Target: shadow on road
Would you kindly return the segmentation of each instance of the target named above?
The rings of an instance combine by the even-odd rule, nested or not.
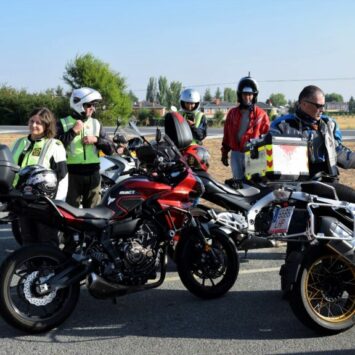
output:
[[[118,298],[117,306],[108,301],[94,300],[84,289],[75,312],[63,325],[50,333],[51,341],[55,342],[58,337],[72,337],[76,340],[67,342],[93,341],[103,338],[117,338],[130,336],[205,339],[241,339],[246,340],[293,339],[317,336],[305,327],[295,318],[290,309],[287,302],[281,300],[281,294],[277,291],[232,291],[221,299],[206,301],[200,300],[184,290],[176,290],[159,289]],[[27,336],[9,327],[4,321],[0,319],[0,338],[12,338],[18,340],[30,340],[40,341],[43,335]],[[48,342],[48,333],[43,341]]]

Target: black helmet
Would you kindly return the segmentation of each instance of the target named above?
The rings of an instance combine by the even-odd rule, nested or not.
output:
[[[248,76],[240,79],[237,90],[238,102],[242,104],[242,93],[253,93],[254,95],[252,101],[254,105],[257,101],[257,97],[259,92],[258,89],[258,84],[252,77]]]
[[[54,198],[57,191],[58,183],[56,174],[53,170],[47,169],[39,165],[31,165],[24,168],[19,171],[19,180],[16,187],[20,190],[25,193],[29,193],[37,195],[42,195],[46,196],[50,198]]]

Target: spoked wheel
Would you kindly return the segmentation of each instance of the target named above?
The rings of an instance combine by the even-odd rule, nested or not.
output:
[[[63,289],[47,289],[42,285],[58,271],[58,266],[66,260],[65,255],[58,250],[49,246],[42,245],[20,248],[10,255],[3,263],[0,270],[0,312],[4,319],[11,325],[21,330],[31,333],[37,333],[47,331],[61,324],[72,312],[75,307],[78,300],[80,289],[80,284],[78,283]]]
[[[341,332],[353,326],[355,322],[355,269],[353,265],[340,256],[324,252],[313,254],[302,267],[290,298],[290,304],[296,316],[307,326],[321,334],[333,334]]]
[[[211,244],[203,244],[196,238],[192,236],[182,241],[181,251],[177,265],[179,275],[181,280],[187,289],[198,297],[206,299],[210,299],[219,297],[225,294],[234,284],[237,278],[239,270],[239,257],[234,242],[223,232],[216,228],[211,231],[212,236],[211,240]]]

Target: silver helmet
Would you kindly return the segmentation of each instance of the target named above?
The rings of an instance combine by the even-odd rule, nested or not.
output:
[[[50,198],[54,198],[57,192],[58,184],[56,173],[53,170],[45,168],[39,165],[31,165],[24,168],[19,171],[19,179],[18,183],[16,187],[20,190],[25,193],[37,195],[42,195],[46,196]]]
[[[200,106],[200,102],[201,100],[200,95],[196,90],[192,89],[186,89],[182,91],[180,95],[180,104],[182,111],[187,112],[194,112],[198,110]],[[185,106],[185,104],[186,102],[195,104],[194,107],[191,111],[188,111]]]

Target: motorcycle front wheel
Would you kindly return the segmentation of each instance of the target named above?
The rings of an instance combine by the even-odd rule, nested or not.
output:
[[[15,218],[11,223],[11,227],[13,235],[16,241],[20,246],[21,244],[22,246],[23,242],[21,234],[21,230],[19,218]]]
[[[289,299],[292,310],[298,319],[306,326],[321,334],[336,334],[351,328],[355,322],[355,269],[352,264],[340,256],[323,249],[322,251],[312,251],[301,267],[295,284],[293,288]]]
[[[7,257],[3,263],[0,270],[0,313],[7,323],[16,328],[29,333],[38,333],[47,331],[61,324],[73,311],[78,301],[80,290],[80,284],[78,283],[62,289],[44,291],[39,289],[39,284],[43,284],[46,280],[53,276],[58,270],[58,266],[63,263],[66,259],[65,255],[59,250],[50,246],[42,245],[35,245],[18,249]]]
[[[237,278],[239,271],[239,258],[236,247],[232,239],[227,236],[224,232],[217,228],[210,230],[211,235],[210,244],[203,244],[200,239],[192,236],[189,238],[184,238],[181,242],[177,266],[178,273],[181,280],[184,285],[190,292],[199,297],[205,299],[211,299],[220,297],[226,293],[234,284]]]

